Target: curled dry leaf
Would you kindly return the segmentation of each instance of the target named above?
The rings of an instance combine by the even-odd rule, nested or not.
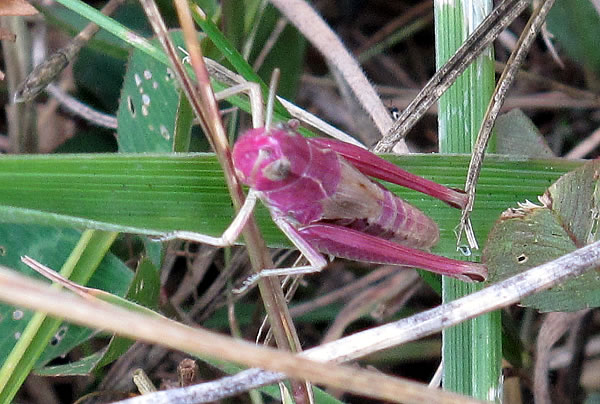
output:
[[[25,0],[2,0],[0,3],[0,16],[27,16],[36,14],[39,12]]]
[[[491,230],[483,254],[483,260],[488,266],[490,280],[494,282],[502,280],[533,267],[557,258],[574,250],[598,240],[598,222],[600,215],[600,161],[594,160],[556,180],[540,198],[540,206],[527,201],[504,212]],[[566,283],[523,300],[522,305],[536,308],[542,311],[576,311],[584,308],[600,306],[600,274],[596,269]]]

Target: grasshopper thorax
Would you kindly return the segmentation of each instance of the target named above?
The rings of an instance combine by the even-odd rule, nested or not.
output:
[[[298,179],[307,169],[311,157],[309,143],[300,135],[289,127],[273,128],[267,132],[265,128],[259,128],[248,130],[238,139],[233,149],[233,162],[238,176],[243,183],[259,191],[270,191],[287,185]]]

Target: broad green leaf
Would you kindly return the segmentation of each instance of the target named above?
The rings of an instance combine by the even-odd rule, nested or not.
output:
[[[111,57],[102,52],[85,48],[80,51],[80,53],[73,65],[73,71],[74,77],[86,98],[83,99],[100,107],[102,112],[113,114],[117,107],[117,101],[122,83],[125,65],[123,60]]]
[[[597,42],[600,35],[600,17],[592,2],[588,0],[557,0],[549,14],[546,22],[548,30],[552,35],[559,48],[577,62],[600,74],[600,50]]]
[[[594,160],[575,170],[564,175],[550,187],[540,199],[541,206],[528,202],[504,212],[490,233],[483,255],[490,272],[490,282],[498,281],[543,263],[550,261],[598,239],[598,228],[600,193],[598,178],[600,161]],[[589,307],[600,307],[600,277],[596,271],[591,271],[563,284],[559,285],[549,290],[524,299],[521,304],[543,311],[574,311]]]

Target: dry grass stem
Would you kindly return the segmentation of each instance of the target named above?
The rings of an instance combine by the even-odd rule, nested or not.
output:
[[[221,119],[218,107],[198,40],[188,3],[184,0],[176,0],[175,4],[192,66],[198,82],[196,89],[182,65],[177,58],[175,48],[170,39],[155,2],[151,0],[143,0],[146,12],[165,50],[171,61],[182,86],[211,144],[224,171],[225,178],[237,212],[245,201],[243,191],[235,173],[226,134]],[[301,351],[301,346],[280,285],[278,278],[266,278],[259,281],[259,287],[275,338],[279,347],[295,352]],[[253,270],[257,273],[266,268],[272,268],[273,264],[255,222],[252,218],[244,226],[243,235],[246,242]],[[311,402],[311,390],[306,384],[293,382],[295,389],[304,402]]]
[[[552,287],[600,265],[600,241],[596,242],[550,262],[536,267],[457,300],[398,321],[357,333],[303,352],[299,356],[338,362],[353,360],[366,355],[428,336],[472,318],[516,303],[525,297]],[[278,381],[281,376],[255,369],[251,369],[227,378],[231,384],[240,384],[255,383],[260,386]]]
[[[13,305],[39,311],[83,325],[101,329],[146,342],[170,346],[171,348],[241,364],[281,372],[298,379],[305,379],[360,394],[394,402],[419,403],[440,400],[450,403],[481,403],[455,394],[431,390],[418,383],[410,382],[373,372],[310,360],[283,351],[258,346],[199,328],[192,328],[160,316],[152,316],[126,310],[96,299],[85,299],[64,291],[59,291],[46,284],[21,275],[4,267],[0,267],[0,295],[2,300]],[[239,393],[235,391],[229,394]]]
[[[505,0],[495,8],[471,34],[456,52],[436,73],[423,88],[407,108],[401,112],[400,116],[382,140],[373,149],[377,153],[389,152],[399,140],[405,137],[407,133],[470,64],[492,41],[496,39],[506,26],[512,22],[527,6],[529,2],[525,0]]]
[[[288,19],[320,52],[328,61],[338,69],[362,106],[374,122],[381,134],[386,133],[393,123],[389,113],[371,84],[369,82],[355,58],[351,56],[339,38],[309,4],[302,0],[273,0],[272,2]]]
[[[533,12],[517,43],[517,47],[513,52],[507,63],[506,68],[499,79],[483,119],[473,150],[465,184],[465,191],[469,197],[467,204],[462,211],[457,240],[457,245],[461,244],[461,236],[465,231],[471,249],[479,249],[470,225],[470,215],[474,206],[476,187],[487,145],[492,133],[493,126],[500,111],[506,95],[535,39],[540,31],[555,0],[544,0]]]

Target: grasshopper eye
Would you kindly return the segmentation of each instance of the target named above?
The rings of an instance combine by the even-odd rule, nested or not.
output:
[[[262,174],[268,179],[272,181],[281,181],[287,178],[291,170],[291,163],[287,158],[283,157],[277,160],[276,160],[264,167]]]

